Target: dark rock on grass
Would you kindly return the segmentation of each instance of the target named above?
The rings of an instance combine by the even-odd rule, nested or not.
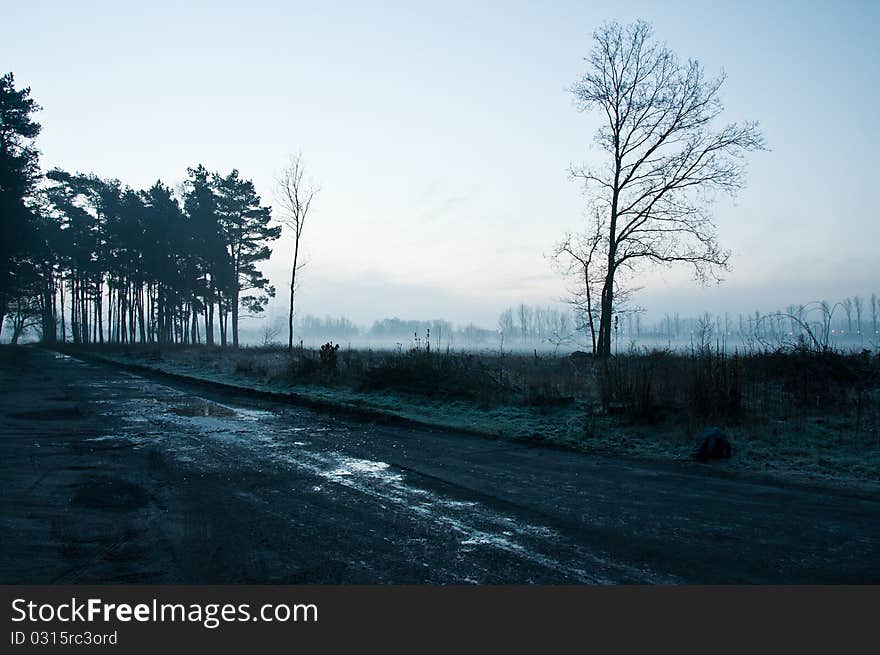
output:
[[[726,434],[719,428],[715,427],[708,427],[699,436],[692,457],[698,461],[704,462],[714,459],[729,459],[731,455],[731,446],[730,441]]]

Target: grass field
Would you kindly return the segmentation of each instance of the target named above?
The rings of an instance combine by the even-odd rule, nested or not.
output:
[[[266,392],[290,394],[303,401],[363,413],[388,416],[507,439],[522,439],[581,450],[657,459],[687,459],[698,435],[707,425],[719,426],[729,434],[733,447],[732,459],[712,462],[711,466],[833,485],[880,488],[880,356],[867,352],[856,353],[792,351],[731,356],[705,349],[684,354],[665,351],[634,351],[602,363],[583,353],[564,356],[453,352],[311,349],[249,348],[237,350],[201,347],[110,346],[90,349],[88,353],[120,363]]]

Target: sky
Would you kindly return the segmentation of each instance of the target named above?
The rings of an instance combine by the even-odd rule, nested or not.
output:
[[[235,168],[254,182],[266,205],[273,202],[274,179],[290,155],[301,151],[309,176],[320,188],[303,235],[307,263],[297,299],[300,313],[344,315],[364,325],[388,315],[412,319],[444,318],[494,327],[502,309],[521,302],[548,305],[566,297],[566,284],[546,258],[565,231],[585,229],[586,198],[567,172],[569,165],[600,161],[601,153],[592,142],[599,116],[578,112],[567,88],[585,73],[594,30],[605,21],[644,19],[679,57],[698,59],[710,75],[725,71],[725,120],[759,120],[770,150],[749,155],[747,187],[735,200],[721,199],[713,208],[722,246],[733,251],[732,268],[721,286],[700,287],[685,269],[650,270],[640,277],[637,301],[654,320],[666,313],[742,312],[880,291],[880,222],[874,192],[880,143],[875,117],[880,101],[880,51],[874,30],[880,15],[877,2],[326,2],[28,2],[5,5],[0,63],[42,105],[41,164],[117,178],[140,189],[160,179],[173,186],[197,163],[224,173]],[[283,237],[264,269],[280,292],[269,317],[286,316],[284,287],[293,242]]]

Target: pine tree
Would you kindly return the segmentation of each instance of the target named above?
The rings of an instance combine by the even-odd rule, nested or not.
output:
[[[0,77],[0,221],[4,235],[0,242],[0,331],[7,311],[10,301],[33,281],[34,271],[32,263],[28,261],[28,256],[39,240],[33,210],[32,197],[35,186],[40,176],[37,151],[33,142],[42,128],[31,116],[41,109],[30,96],[30,87],[16,90],[12,72]]]
[[[280,226],[270,226],[271,212],[270,207],[263,207],[251,181],[240,178],[238,170],[233,170],[227,177],[213,176],[213,185],[216,194],[220,231],[227,257],[225,271],[220,280],[226,301],[222,313],[221,334],[225,346],[227,312],[231,313],[232,345],[237,348],[239,344],[238,326],[240,306],[253,313],[263,310],[269,298],[274,297],[275,291],[256,266],[260,261],[266,260],[272,255],[268,243],[278,238],[281,230]],[[241,295],[249,291],[254,293]]]

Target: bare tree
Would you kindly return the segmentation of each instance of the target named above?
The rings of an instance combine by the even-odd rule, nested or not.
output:
[[[569,302],[574,308],[579,318],[577,329],[581,330],[588,329],[590,333],[592,352],[596,352],[597,344],[596,325],[597,307],[594,301],[598,291],[597,285],[604,276],[602,266],[604,259],[601,252],[601,245],[603,241],[604,227],[600,219],[595,222],[596,229],[588,235],[566,233],[563,240],[556,244],[552,256],[556,268],[573,280],[574,286],[569,289],[570,298]]]
[[[512,335],[514,330],[514,325],[513,310],[509,307],[499,315],[498,326],[499,331],[503,334]]]
[[[723,109],[719,94],[725,75],[709,80],[696,60],[681,62],[671,50],[653,40],[650,25],[640,21],[628,26],[609,22],[594,32],[595,45],[587,60],[590,71],[570,89],[580,110],[601,109],[604,122],[595,139],[608,156],[604,166],[571,167],[572,176],[582,180],[593,206],[606,225],[604,235],[607,263],[600,295],[600,318],[597,352],[600,356],[610,355],[615,278],[621,270],[633,271],[638,264],[691,264],[698,279],[719,278],[719,272],[727,268],[729,254],[719,247],[709,207],[716,192],[736,193],[744,184],[744,152],[763,149],[765,143],[756,123],[730,123],[717,130],[712,126]]]
[[[573,328],[570,322],[568,312],[560,312],[554,310],[548,333],[544,340],[554,346],[554,356],[557,355],[560,347],[570,344],[574,337]]]
[[[878,327],[877,315],[878,305],[878,301],[876,293],[872,293],[871,298],[871,305],[872,327],[872,337],[875,337],[877,335]]]
[[[753,337],[767,350],[771,350],[771,344],[763,337],[759,325],[771,319],[783,320],[788,319],[793,324],[792,339],[787,339],[783,331],[780,335],[776,347],[784,346],[805,348],[820,352],[828,351],[831,347],[831,328],[834,311],[843,304],[838,303],[832,307],[827,301],[816,301],[806,305],[792,306],[796,312],[779,312],[762,316],[756,313],[756,324]]]
[[[853,306],[855,311],[856,317],[856,332],[860,337],[862,333],[862,321],[864,302],[862,297],[858,296],[853,296]]]
[[[280,331],[278,327],[267,321],[263,324],[262,339],[262,347],[269,347],[278,342],[276,340]]]
[[[293,233],[294,241],[294,250],[291,268],[291,277],[289,294],[288,341],[288,349],[293,350],[294,334],[294,298],[296,287],[296,276],[298,269],[303,265],[299,260],[300,243],[305,223],[313,200],[319,190],[315,185],[303,181],[305,168],[301,153],[290,157],[289,163],[276,180],[276,198],[281,210],[276,216],[276,220]]]
[[[567,233],[562,241],[557,243],[551,256],[556,269],[571,279],[573,284],[568,290],[569,296],[567,302],[574,308],[577,319],[575,329],[579,331],[589,331],[593,354],[597,353],[597,324],[600,308],[596,300],[600,297],[606,269],[607,259],[603,246],[605,242],[605,225],[598,216],[589,235]],[[618,310],[626,304],[637,288],[623,287],[618,277],[614,282],[615,286],[614,297]]]
[[[852,333],[852,321],[853,303],[851,298],[847,297],[842,301],[841,305],[844,310],[846,316],[847,324],[847,334]]]
[[[520,322],[520,327],[522,341],[524,344],[530,333],[532,318],[532,308],[524,304],[520,304],[518,308],[518,314]]]

